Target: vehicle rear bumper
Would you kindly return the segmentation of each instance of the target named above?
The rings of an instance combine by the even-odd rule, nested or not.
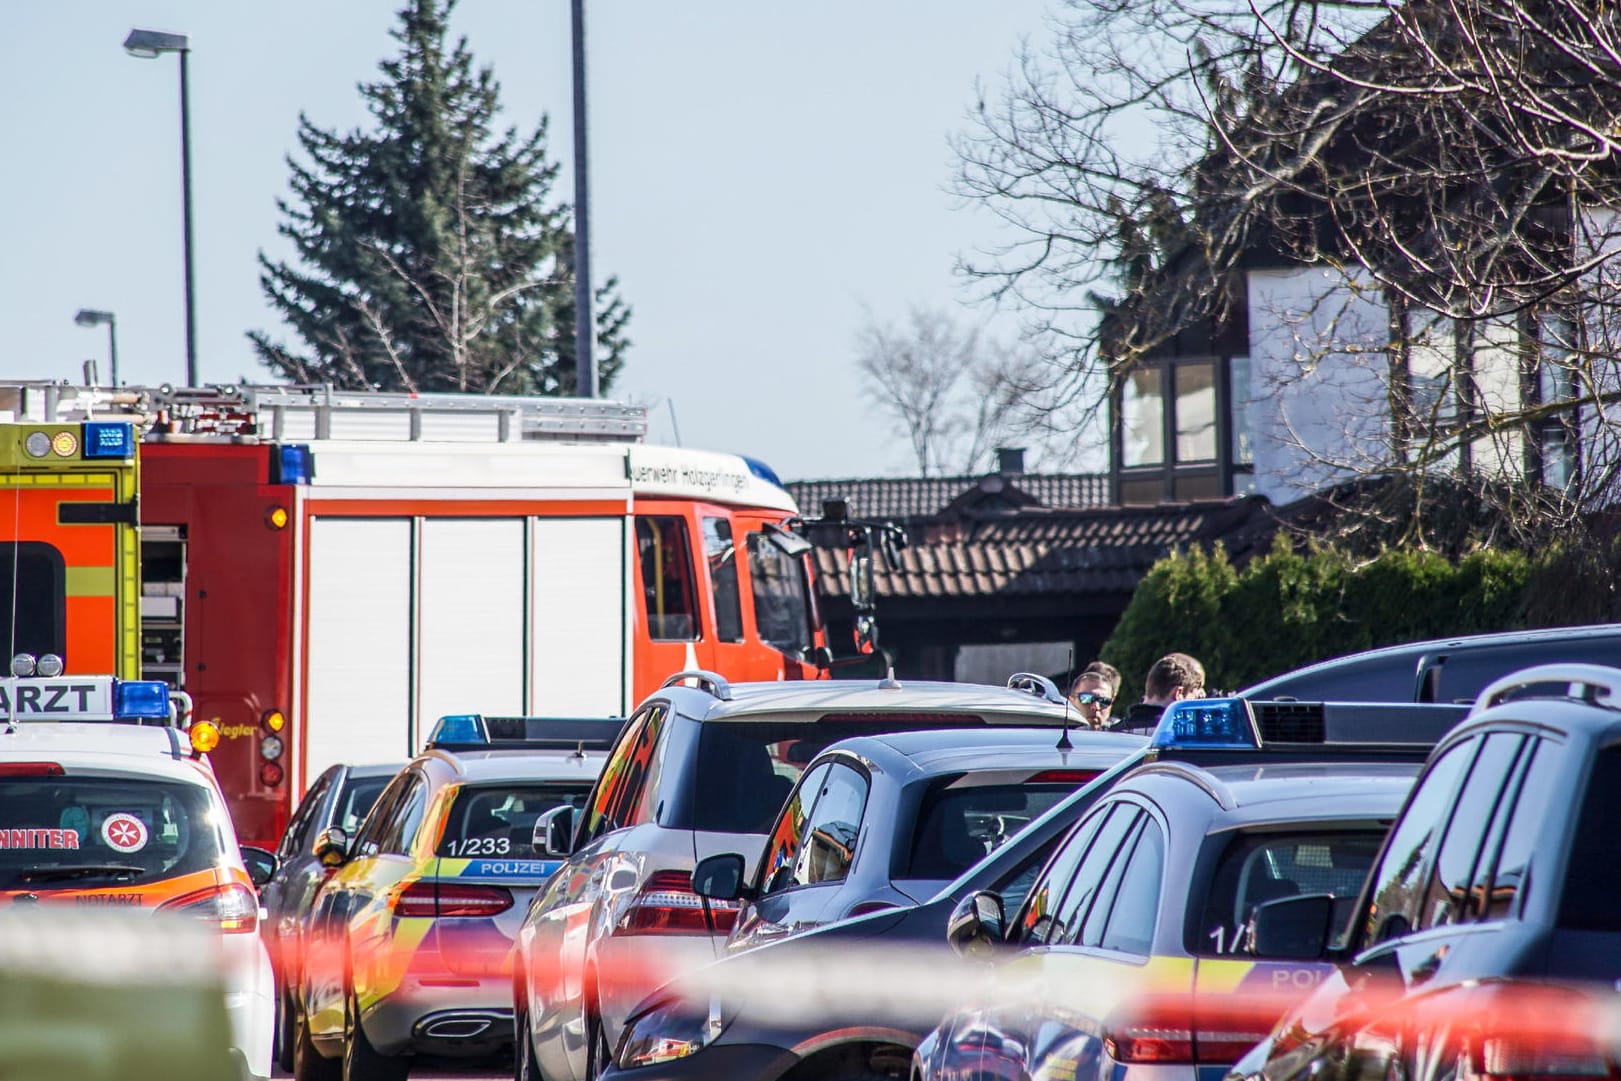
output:
[[[510,980],[485,978],[454,987],[409,977],[401,986],[361,1013],[361,1022],[370,1041],[381,1054],[396,1055],[417,1051],[438,1055],[483,1055],[511,1046],[513,1038],[512,988]]]

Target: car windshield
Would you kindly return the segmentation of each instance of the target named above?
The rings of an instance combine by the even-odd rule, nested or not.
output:
[[[703,831],[752,834],[767,833],[801,772],[821,750],[842,739],[907,731],[985,727],[984,719],[974,714],[908,713],[899,711],[868,715],[847,714],[803,721],[753,722],[714,722],[701,726],[694,781],[693,828]]]
[[[1333,927],[1345,927],[1383,838],[1383,830],[1371,828],[1279,833],[1239,833],[1232,836],[1217,867],[1203,908],[1204,918],[1188,948],[1197,955],[1211,956],[1232,953],[1242,948],[1245,929],[1257,904],[1302,894],[1328,894],[1335,898]]]
[[[577,784],[509,784],[462,788],[457,794],[449,812],[445,828],[436,846],[436,854],[443,857],[521,856],[530,857],[536,854],[532,844],[535,821],[544,812],[570,802],[582,808],[590,787]]]
[[[385,787],[393,778],[391,774],[373,777],[351,778],[340,791],[333,820],[333,824],[344,831],[347,837],[354,837],[360,824]]]
[[[201,785],[133,778],[52,776],[0,778],[0,889],[45,890],[99,888],[148,882],[211,868],[219,864],[222,852],[220,828],[209,791]]]
[[[1011,784],[975,785],[946,779],[934,786],[923,801],[912,843],[906,877],[913,879],[952,879],[990,853],[1077,788],[1078,784]]]

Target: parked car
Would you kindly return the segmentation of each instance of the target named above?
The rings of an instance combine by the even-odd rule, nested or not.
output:
[[[1143,747],[1144,738],[1086,730],[1055,737],[1053,730],[986,730],[912,732],[849,739],[833,745],[809,764],[777,818],[750,884],[710,899],[742,906],[727,946],[734,951],[867,912],[923,902],[1076,789]],[[705,858],[694,872],[695,883],[742,882],[745,855],[729,853]]]
[[[294,1074],[302,1081],[335,1076],[340,1070],[345,1081],[378,1081],[405,1077],[413,1054],[472,1056],[499,1052],[510,1044],[512,1030],[510,954],[514,935],[528,901],[559,866],[533,846],[536,831],[544,832],[546,812],[583,803],[622,724],[619,720],[575,721],[461,716],[441,718],[428,749],[390,781],[348,846],[330,829],[314,855],[339,867],[314,898],[300,980],[294,989]]]
[[[1016,676],[1007,687],[885,680],[730,684],[713,672],[678,673],[637,709],[615,747],[572,837],[557,842],[566,863],[531,907],[518,934],[515,986],[519,1078],[596,1077],[605,1069],[628,1010],[676,969],[714,959],[737,918],[736,903],[711,903],[694,892],[690,875],[698,858],[730,851],[747,853],[746,875],[802,770],[828,745],[853,736],[926,729],[1049,726],[1055,734],[1074,718],[1058,688],[1040,677]]]
[[[1469,720],[1437,747],[1374,865],[1342,944],[1334,940],[1341,926],[1321,897],[1276,900],[1256,911],[1254,939],[1308,960],[1325,959],[1342,967],[1234,1067],[1234,1076],[1253,1079],[1399,1077],[1407,1081],[1556,1075],[1570,1079],[1614,1077],[1621,1066],[1602,1020],[1614,1016],[1616,982],[1621,969],[1621,726],[1621,668],[1554,664],[1514,673],[1484,690]]]
[[[1406,704],[1352,705],[1251,702],[1245,705],[1255,723],[1248,741],[1212,740],[1210,731],[1178,730],[1167,717],[1151,742],[1064,799],[923,904],[857,916],[733,955],[663,986],[636,1006],[607,1077],[627,1081],[670,1081],[716,1077],[748,1081],[777,1081],[788,1076],[843,1081],[907,1075],[914,1048],[946,1010],[956,1007],[977,976],[963,971],[946,941],[946,928],[966,897],[994,890],[1010,911],[1017,910],[1053,851],[1087,810],[1144,762],[1208,764],[1264,761],[1274,767],[1321,760],[1420,763],[1437,740],[1466,712],[1462,707]],[[833,987],[800,984],[801,980],[843,980]]]
[[[1304,701],[1393,701],[1472,703],[1486,686],[1522,668],[1551,663],[1580,663],[1621,666],[1621,624],[1596,625],[1472,635],[1403,644],[1347,655],[1270,678],[1238,693],[1253,700],[1292,698]]]
[[[1065,1077],[1101,1081],[1148,1066],[1161,1081],[1196,1081],[1201,1069],[1232,1064],[1277,1017],[1289,997],[1302,995],[1332,967],[1257,954],[1239,955],[1251,913],[1260,902],[1310,891],[1349,912],[1382,839],[1418,772],[1418,763],[1325,762],[1288,765],[1145,765],[1119,783],[1080,821],[1050,861],[1019,909],[1004,923],[1001,898],[987,892],[968,898],[947,934],[959,951],[1007,945],[1017,950],[1002,978],[1029,988],[1024,1000],[978,1003],[944,1020],[916,1050],[912,1076],[919,1081],[987,1077]],[[1184,715],[1200,707],[1172,706]]]
[[[355,836],[359,824],[390,780],[404,767],[405,763],[360,766],[332,765],[318,777],[302,798],[278,847],[279,868],[259,893],[266,917],[261,926],[275,971],[277,1012],[276,1043],[277,1066],[286,1071],[293,1070],[293,1011],[289,991],[300,983],[307,925],[316,894],[335,868],[317,856],[319,850],[329,855],[347,847],[348,839]]]

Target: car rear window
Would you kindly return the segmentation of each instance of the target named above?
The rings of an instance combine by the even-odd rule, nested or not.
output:
[[[1306,894],[1329,894],[1335,898],[1334,927],[1345,927],[1383,839],[1383,831],[1376,828],[1286,832],[1244,832],[1232,836],[1218,863],[1203,908],[1203,917],[1189,944],[1190,952],[1208,957],[1239,952],[1246,927],[1255,906],[1267,901]]]
[[[712,722],[701,726],[693,776],[692,828],[702,831],[753,834],[767,834],[801,772],[822,749],[842,739],[907,731],[985,727],[984,719],[974,714],[894,712],[866,715],[846,713],[806,721],[754,722]]]
[[[1621,816],[1621,747],[1606,747],[1596,754],[1572,840],[1557,925],[1568,930],[1611,932],[1621,931],[1621,907],[1615,902],[1621,887],[1621,836],[1616,829]]]
[[[221,862],[222,846],[214,799],[201,785],[132,778],[49,776],[0,778],[0,889],[26,889],[37,892],[59,889],[99,889],[157,881],[215,867]]]
[[[569,802],[583,808],[590,786],[558,783],[554,784],[509,784],[497,786],[465,787],[459,790],[448,813],[445,827],[436,845],[436,855],[452,858],[535,854],[532,842],[535,821],[542,813]]]
[[[1079,784],[964,784],[960,778],[943,780],[932,786],[921,806],[904,878],[951,880],[991,852],[1073,791]]]

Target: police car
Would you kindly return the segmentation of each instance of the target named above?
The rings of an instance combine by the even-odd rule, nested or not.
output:
[[[273,855],[249,849],[253,873],[237,843],[219,786],[203,753],[217,744],[219,733],[204,721],[183,732],[177,723],[177,707],[164,683],[121,680],[111,677],[21,676],[0,680],[0,907],[40,905],[149,911],[193,918],[217,932],[233,1056],[244,1077],[270,1076],[273,1008],[271,965],[260,935],[257,887],[274,869]],[[13,671],[37,671],[32,656],[14,658]]]
[[[1349,942],[1334,943],[1320,898],[1277,900],[1256,913],[1256,941],[1278,943],[1300,957],[1338,962],[1341,968],[1234,1068],[1238,1077],[1267,1079],[1377,1077],[1431,1081],[1496,1077],[1615,1078],[1621,1069],[1614,1040],[1615,994],[1621,970],[1621,669],[1592,665],[1550,665],[1515,672],[1485,688],[1468,720],[1437,747],[1374,865],[1351,920]]]
[[[994,974],[995,993],[948,1018],[921,1043],[913,1059],[915,1079],[1062,1077],[1098,1081],[1123,1078],[1217,1078],[1264,1034],[1288,1004],[1305,995],[1333,970],[1330,965],[1245,951],[1247,927],[1258,904],[1309,892],[1346,916],[1420,767],[1409,747],[1369,748],[1345,761],[1325,752],[1321,760],[1273,764],[1253,757],[1231,765],[1151,764],[1139,768],[1117,785],[1078,822],[1005,928],[999,897],[984,892],[966,899],[946,935],[963,954],[1016,947]],[[1259,742],[1250,704],[1238,699],[1182,702],[1169,709],[1154,737],[1156,744],[1185,740],[1257,754]],[[1434,706],[1434,739],[1457,714]]]
[[[292,997],[294,1074],[303,1080],[341,1075],[348,1081],[405,1077],[412,1054],[484,1055],[509,1046],[513,1037],[511,946],[530,899],[559,866],[534,845],[560,808],[583,805],[623,721],[461,716],[441,718],[425,752],[410,763],[383,790],[352,841],[330,830],[317,843],[317,856],[338,869],[316,895],[305,938],[306,952]]]

